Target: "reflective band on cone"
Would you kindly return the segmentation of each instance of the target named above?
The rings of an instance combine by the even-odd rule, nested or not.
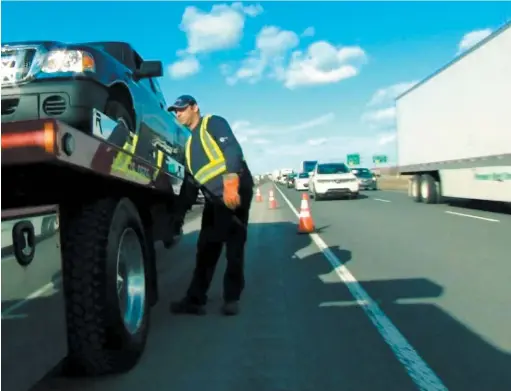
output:
[[[256,202],[262,202],[263,200],[260,190],[260,189],[258,186],[256,193]]]
[[[274,195],[273,190],[270,190],[269,193],[269,209],[275,209],[277,208],[277,204]]]

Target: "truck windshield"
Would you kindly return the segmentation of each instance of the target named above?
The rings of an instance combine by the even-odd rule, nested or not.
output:
[[[305,172],[306,173],[301,173],[298,175],[300,179],[301,178],[307,178],[309,177],[309,173]]]
[[[318,165],[317,173],[320,174],[331,174],[344,173],[348,173],[351,171],[350,170],[345,164],[341,163],[329,163],[325,164],[322,164]]]

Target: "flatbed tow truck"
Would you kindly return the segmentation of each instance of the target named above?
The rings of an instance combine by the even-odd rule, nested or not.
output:
[[[66,356],[66,370],[80,374],[93,375],[128,370],[135,364],[143,350],[149,326],[149,309],[157,300],[157,282],[154,245],[158,233],[157,226],[171,221],[164,217],[172,207],[165,191],[165,174],[141,159],[57,121],[46,120],[19,122],[2,125],[2,374],[2,384],[9,390],[22,390],[45,375]],[[131,159],[125,176],[113,168],[115,157]]]
[[[73,46],[50,42],[34,42],[2,47],[2,65],[16,68],[16,62],[26,64],[32,50],[47,59],[56,54],[89,66],[88,72],[60,68],[56,73],[44,68],[11,89],[4,88],[5,74],[2,70],[2,264],[1,268],[2,320],[2,388],[11,391],[27,391],[55,369],[62,369],[66,374],[90,376],[125,372],[134,367],[143,353],[149,329],[150,309],[158,300],[157,270],[154,243],[161,239],[168,248],[180,239],[184,217],[183,207],[177,204],[186,179],[183,162],[186,135],[165,108],[155,78],[162,75],[162,62],[144,61],[125,43],[102,43]],[[116,53],[121,60],[133,55],[138,62],[131,70],[115,58]],[[151,100],[140,85],[149,81],[155,89]],[[76,107],[72,116],[61,107],[70,108],[81,99],[85,104]],[[87,94],[86,84],[98,89],[96,95]],[[6,108],[12,101],[19,108],[18,112]],[[30,106],[41,110],[29,111]]]

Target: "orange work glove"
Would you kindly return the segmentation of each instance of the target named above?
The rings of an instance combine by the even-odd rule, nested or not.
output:
[[[228,174],[223,177],[223,200],[227,207],[234,210],[240,205],[240,197],[238,192],[239,190],[239,176],[236,174]]]

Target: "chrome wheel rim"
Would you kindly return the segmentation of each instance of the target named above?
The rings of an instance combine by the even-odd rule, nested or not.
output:
[[[123,232],[120,239],[117,254],[117,291],[120,310],[126,330],[131,334],[135,334],[140,329],[145,313],[146,287],[144,257],[142,247],[138,236],[132,228],[126,228]]]
[[[425,181],[424,180],[421,184],[421,198],[426,199],[429,197],[429,190],[428,183]]]

